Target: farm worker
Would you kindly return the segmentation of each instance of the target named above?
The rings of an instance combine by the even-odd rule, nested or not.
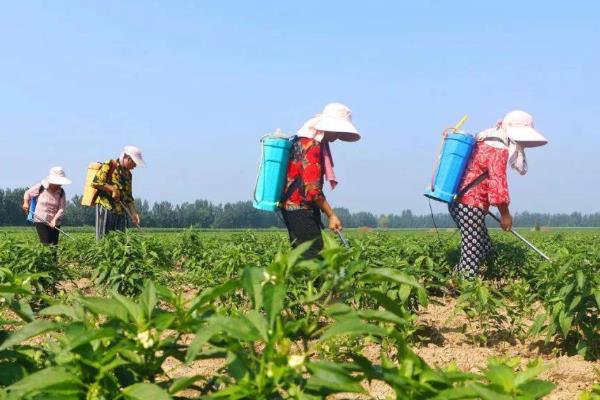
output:
[[[352,122],[351,111],[347,106],[339,103],[331,103],[324,108],[323,112],[308,120],[297,133],[298,138],[292,146],[287,172],[287,182],[283,193],[282,210],[284,221],[288,230],[291,243],[293,247],[308,241],[314,241],[311,247],[303,256],[308,259],[316,258],[323,247],[323,242],[321,234],[321,212],[325,213],[329,222],[329,228],[335,231],[341,231],[342,223],[330,206],[323,193],[323,185],[324,179],[328,181],[333,190],[338,183],[333,170],[333,162],[329,145],[337,139],[349,142],[358,141],[361,137]]]
[[[127,225],[127,215],[129,214],[133,224],[139,226],[140,222],[140,217],[135,205],[132,193],[132,170],[139,166],[145,165],[141,150],[133,146],[126,146],[118,159],[110,160],[103,163],[93,179],[93,186],[99,191],[95,201],[96,207],[96,239],[100,240],[111,231],[124,231]]]
[[[23,211],[27,216],[30,210],[32,200],[36,199],[36,204],[33,216],[33,220],[41,243],[45,245],[57,245],[59,241],[59,231],[63,218],[66,205],[66,195],[62,186],[71,184],[71,180],[67,178],[62,167],[59,166],[51,168],[48,176],[38,183],[30,187],[24,194],[22,207]]]
[[[525,175],[528,169],[524,148],[546,145],[547,141],[534,127],[533,116],[523,111],[517,110],[509,113],[493,128],[485,130],[477,135],[477,140],[459,189],[460,197],[449,205],[449,211],[461,234],[461,255],[454,271],[470,280],[478,275],[482,264],[490,253],[492,247],[485,221],[490,206],[497,207],[501,215],[501,228],[506,231],[512,230],[513,220],[509,210],[510,202],[507,179],[507,164],[521,175]]]

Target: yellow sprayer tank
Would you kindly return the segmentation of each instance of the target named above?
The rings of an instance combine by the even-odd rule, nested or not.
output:
[[[93,181],[96,174],[100,168],[101,168],[102,164],[97,162],[91,162],[88,166],[85,184],[82,198],[81,205],[90,207],[94,206],[94,202],[97,194],[97,190],[93,186]]]

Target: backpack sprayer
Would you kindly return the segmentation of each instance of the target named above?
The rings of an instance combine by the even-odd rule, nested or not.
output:
[[[464,193],[478,184],[489,176],[486,172],[471,182],[463,189],[459,191],[459,188],[472,153],[476,140],[472,135],[460,130],[469,117],[466,114],[454,127],[446,129],[443,133],[438,158],[434,169],[431,183],[424,195],[430,199],[450,204],[459,199]],[[550,258],[547,256],[513,229],[509,231],[547,261],[551,262]],[[491,213],[488,214],[500,224],[500,219]]]
[[[289,138],[285,136],[281,130],[277,129],[273,134],[266,135],[261,138],[261,161],[254,190],[253,199],[253,207],[260,210],[274,212],[279,210],[284,197],[284,189],[286,181],[287,169],[290,157],[290,152],[293,144],[296,137]],[[336,233],[345,247],[350,248],[349,243],[340,231],[336,231]]]

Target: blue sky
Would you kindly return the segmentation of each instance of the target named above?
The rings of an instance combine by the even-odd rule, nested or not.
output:
[[[332,147],[340,186],[327,194],[332,205],[387,214],[409,208],[419,213],[429,211],[422,191],[429,180],[441,131],[467,113],[472,116],[465,128],[473,133],[488,127],[507,112],[518,107],[535,115],[537,126],[550,140],[549,146],[528,151],[530,172],[525,178],[509,171],[513,211],[600,212],[598,181],[600,168],[597,157],[600,146],[600,33],[598,19],[600,2],[508,1],[439,1],[390,1],[236,1],[97,1],[93,2],[55,1],[2,2],[0,16],[0,187],[24,186],[40,180],[52,165],[63,165],[74,181],[67,194],[81,193],[87,162],[115,157],[123,145],[132,144],[142,147],[149,167],[135,171],[134,195],[152,200],[186,201],[201,198],[222,202],[250,199],[260,154],[259,137],[279,127],[291,133],[328,102],[340,101],[351,107],[364,139],[357,143],[335,143]]]

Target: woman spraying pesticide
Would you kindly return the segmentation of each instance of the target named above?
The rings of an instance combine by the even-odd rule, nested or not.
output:
[[[337,140],[351,142],[358,141],[361,137],[352,122],[351,111],[347,106],[339,103],[331,103],[326,106],[322,113],[307,121],[297,133],[298,138],[292,144],[281,205],[283,217],[293,247],[312,240],[313,244],[303,257],[308,259],[316,258],[323,247],[323,242],[321,234],[321,212],[325,213],[328,219],[330,229],[336,232],[342,231],[342,223],[333,210],[323,194],[323,181],[328,180],[332,189],[338,184],[333,168],[333,162],[329,144]]]
[[[40,242],[46,245],[58,245],[59,241],[60,228],[64,214],[66,203],[66,195],[62,186],[71,184],[71,180],[67,178],[62,167],[52,167],[48,176],[40,183],[34,185],[25,192],[22,206],[23,212],[27,215],[30,222],[34,223]]]
[[[517,110],[509,113],[495,127],[479,133],[460,185],[457,196],[448,206],[451,215],[461,232],[461,257],[454,271],[467,278],[475,278],[480,272],[480,267],[490,254],[492,246],[485,222],[490,206],[496,206],[500,212],[500,225],[504,231],[511,231],[513,222],[509,207],[510,202],[507,178],[507,168],[508,164],[521,175],[525,175],[528,168],[524,148],[543,146],[548,142],[534,127],[533,117],[526,112]]]

